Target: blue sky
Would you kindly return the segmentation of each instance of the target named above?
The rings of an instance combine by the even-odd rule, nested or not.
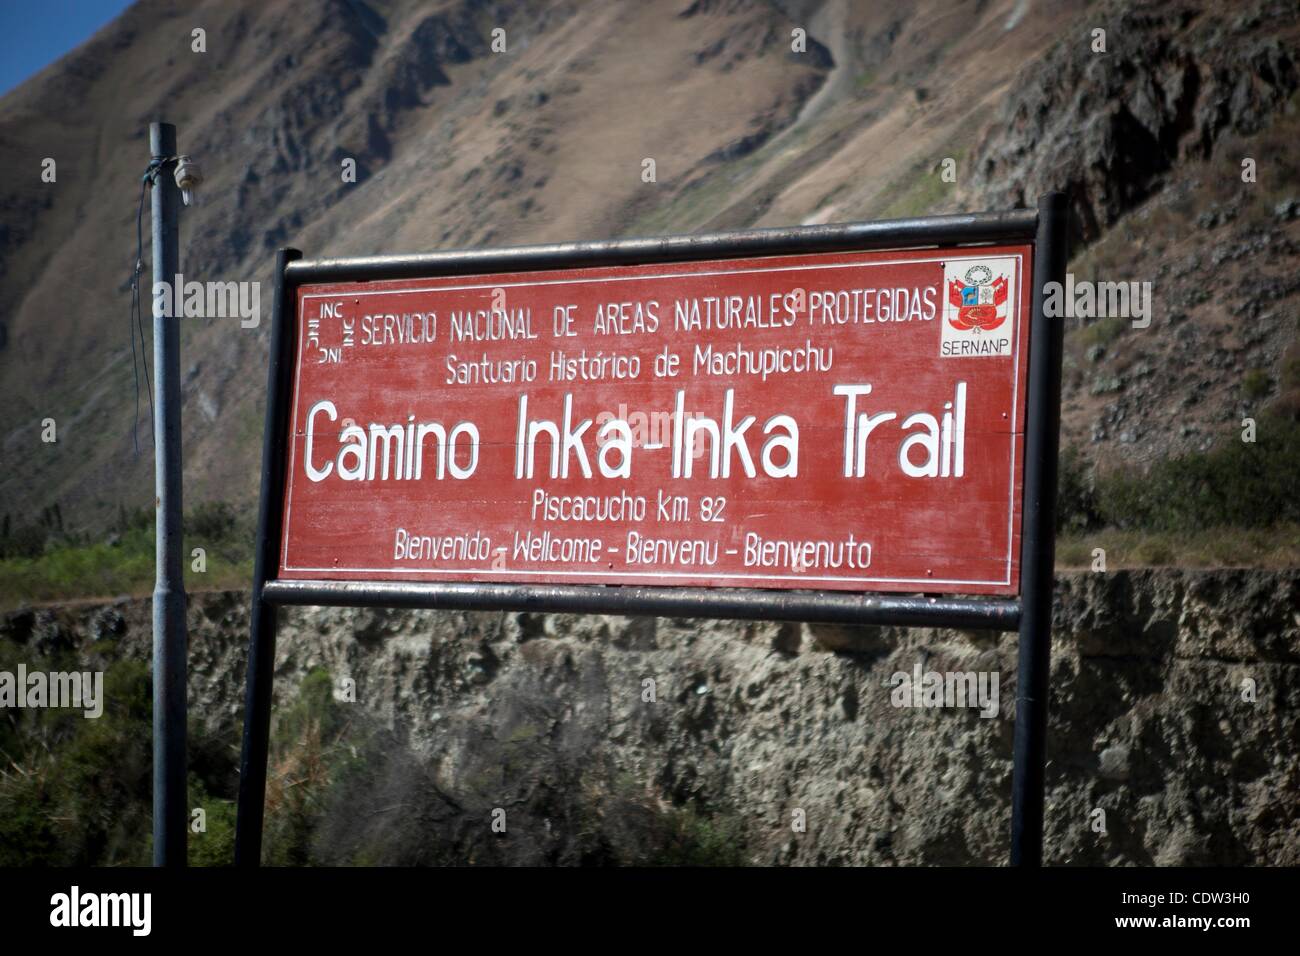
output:
[[[130,5],[130,0],[0,0],[0,96],[8,92],[52,62],[81,44]]]

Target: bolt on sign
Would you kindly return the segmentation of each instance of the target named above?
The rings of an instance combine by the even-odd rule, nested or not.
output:
[[[938,250],[821,253],[298,286],[279,580],[454,581],[889,591],[1012,595],[1018,593],[1032,245],[1024,244]]]

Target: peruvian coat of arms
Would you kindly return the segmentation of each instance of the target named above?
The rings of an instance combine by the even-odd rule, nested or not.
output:
[[[951,280],[949,286],[949,302],[958,311],[947,320],[953,328],[964,331],[971,330],[976,334],[997,328],[1006,320],[1008,312],[1004,307],[1008,296],[1008,285],[1006,276],[994,277],[993,271],[986,265],[976,264],[965,273],[963,281],[956,279]]]

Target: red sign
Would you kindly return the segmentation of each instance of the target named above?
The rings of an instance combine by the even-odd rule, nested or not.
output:
[[[279,578],[625,584],[1017,594],[1031,246],[897,252],[845,253],[305,286],[298,290],[297,345]]]

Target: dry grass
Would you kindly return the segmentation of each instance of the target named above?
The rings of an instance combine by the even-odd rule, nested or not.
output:
[[[1094,549],[1104,549],[1107,570],[1144,567],[1223,568],[1234,567],[1283,568],[1300,566],[1300,526],[1283,525],[1274,528],[1254,529],[1214,528],[1191,533],[1138,531],[1105,529],[1082,535],[1065,535],[1058,540],[1056,565],[1060,569],[1089,569],[1094,563]]]

